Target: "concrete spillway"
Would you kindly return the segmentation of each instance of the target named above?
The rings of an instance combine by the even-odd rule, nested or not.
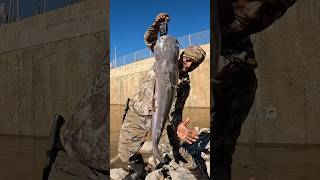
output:
[[[108,26],[107,7],[106,1],[102,0],[91,0],[82,2],[53,11],[9,24],[0,26],[0,115],[0,134],[23,135],[48,136],[52,114],[56,112],[68,118],[85,90],[90,88],[92,80],[98,68],[103,62],[104,55],[109,52],[107,47],[109,42],[108,36],[109,32]]]

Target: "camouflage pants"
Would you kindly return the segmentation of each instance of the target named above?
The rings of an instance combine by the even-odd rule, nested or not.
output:
[[[126,115],[126,117],[120,129],[120,133],[118,149],[118,155],[122,162],[127,163],[128,163],[130,157],[137,153],[138,153],[145,141],[148,133],[151,129],[152,116],[140,116],[133,111],[129,109]],[[159,148],[161,152],[170,152],[171,150],[171,145],[170,145],[168,137],[166,128],[165,127],[160,140],[160,146]]]

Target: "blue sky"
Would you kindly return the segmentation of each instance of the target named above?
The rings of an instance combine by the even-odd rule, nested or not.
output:
[[[169,34],[170,34],[176,37],[180,37],[189,34],[210,29],[210,0],[139,0],[135,1],[131,0],[110,0],[110,46],[111,58],[112,60],[115,44],[118,57],[141,49],[146,48],[143,39],[144,32],[152,23],[157,14],[161,12],[166,12],[170,15],[169,30]]]

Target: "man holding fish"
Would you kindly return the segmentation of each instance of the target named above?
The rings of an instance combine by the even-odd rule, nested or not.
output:
[[[172,152],[172,147],[174,152],[180,152],[172,145],[173,141],[179,144],[180,140],[191,144],[199,138],[197,132],[191,129],[186,126],[190,120],[190,117],[182,121],[182,113],[185,103],[190,91],[190,79],[188,73],[194,70],[202,63],[205,58],[206,53],[200,46],[192,46],[187,48],[179,55],[179,48],[175,39],[170,36],[161,36],[159,40],[159,44],[157,44],[158,36],[160,29],[160,24],[169,21],[169,15],[165,13],[160,13],[156,18],[154,22],[145,33],[144,39],[146,44],[155,54],[156,62],[150,71],[143,77],[135,94],[129,104],[129,108],[121,128],[119,141],[118,152],[119,157],[125,164],[129,164],[134,171],[125,178],[128,179],[138,179],[145,175],[145,170],[144,161],[139,151],[145,141],[146,137],[152,126],[153,130],[152,135],[153,142],[159,140],[161,135],[161,150],[165,152]],[[166,70],[167,75],[162,78],[159,74]],[[164,160],[162,156],[156,156],[162,164]],[[172,62],[163,60],[162,59],[170,59],[177,58]],[[159,123],[158,116],[165,119]],[[158,151],[157,142],[153,149]],[[155,141],[154,133],[158,137]],[[173,70],[168,70],[171,66]],[[172,137],[170,132],[174,132]],[[173,155],[176,159],[177,162],[177,156]],[[160,113],[167,111],[169,113]],[[155,123],[151,124],[158,121],[158,125]]]
[[[216,82],[213,86],[214,88],[213,92],[215,100],[215,105],[213,109],[213,117],[211,125],[214,131],[212,141],[213,141],[212,160],[212,176],[214,180],[231,180],[232,157],[235,151],[238,137],[240,136],[242,124],[244,123],[254,102],[257,85],[257,81],[255,73],[255,69],[258,65],[255,56],[251,35],[261,32],[278,20],[286,13],[287,9],[294,5],[297,0],[224,0],[219,2],[219,20],[221,39],[220,59],[217,68]]]

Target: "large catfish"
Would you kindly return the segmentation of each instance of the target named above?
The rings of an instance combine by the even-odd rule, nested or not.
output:
[[[177,41],[174,37],[168,35],[160,36],[160,37],[157,43],[154,48],[155,60],[156,58],[155,66],[156,80],[155,93],[156,109],[153,115],[152,120],[152,139],[153,155],[156,162],[156,158],[162,163],[164,163],[164,160],[159,151],[158,146],[162,133],[169,115],[174,96],[175,96],[177,83],[178,83],[178,63],[179,49],[179,45]]]

